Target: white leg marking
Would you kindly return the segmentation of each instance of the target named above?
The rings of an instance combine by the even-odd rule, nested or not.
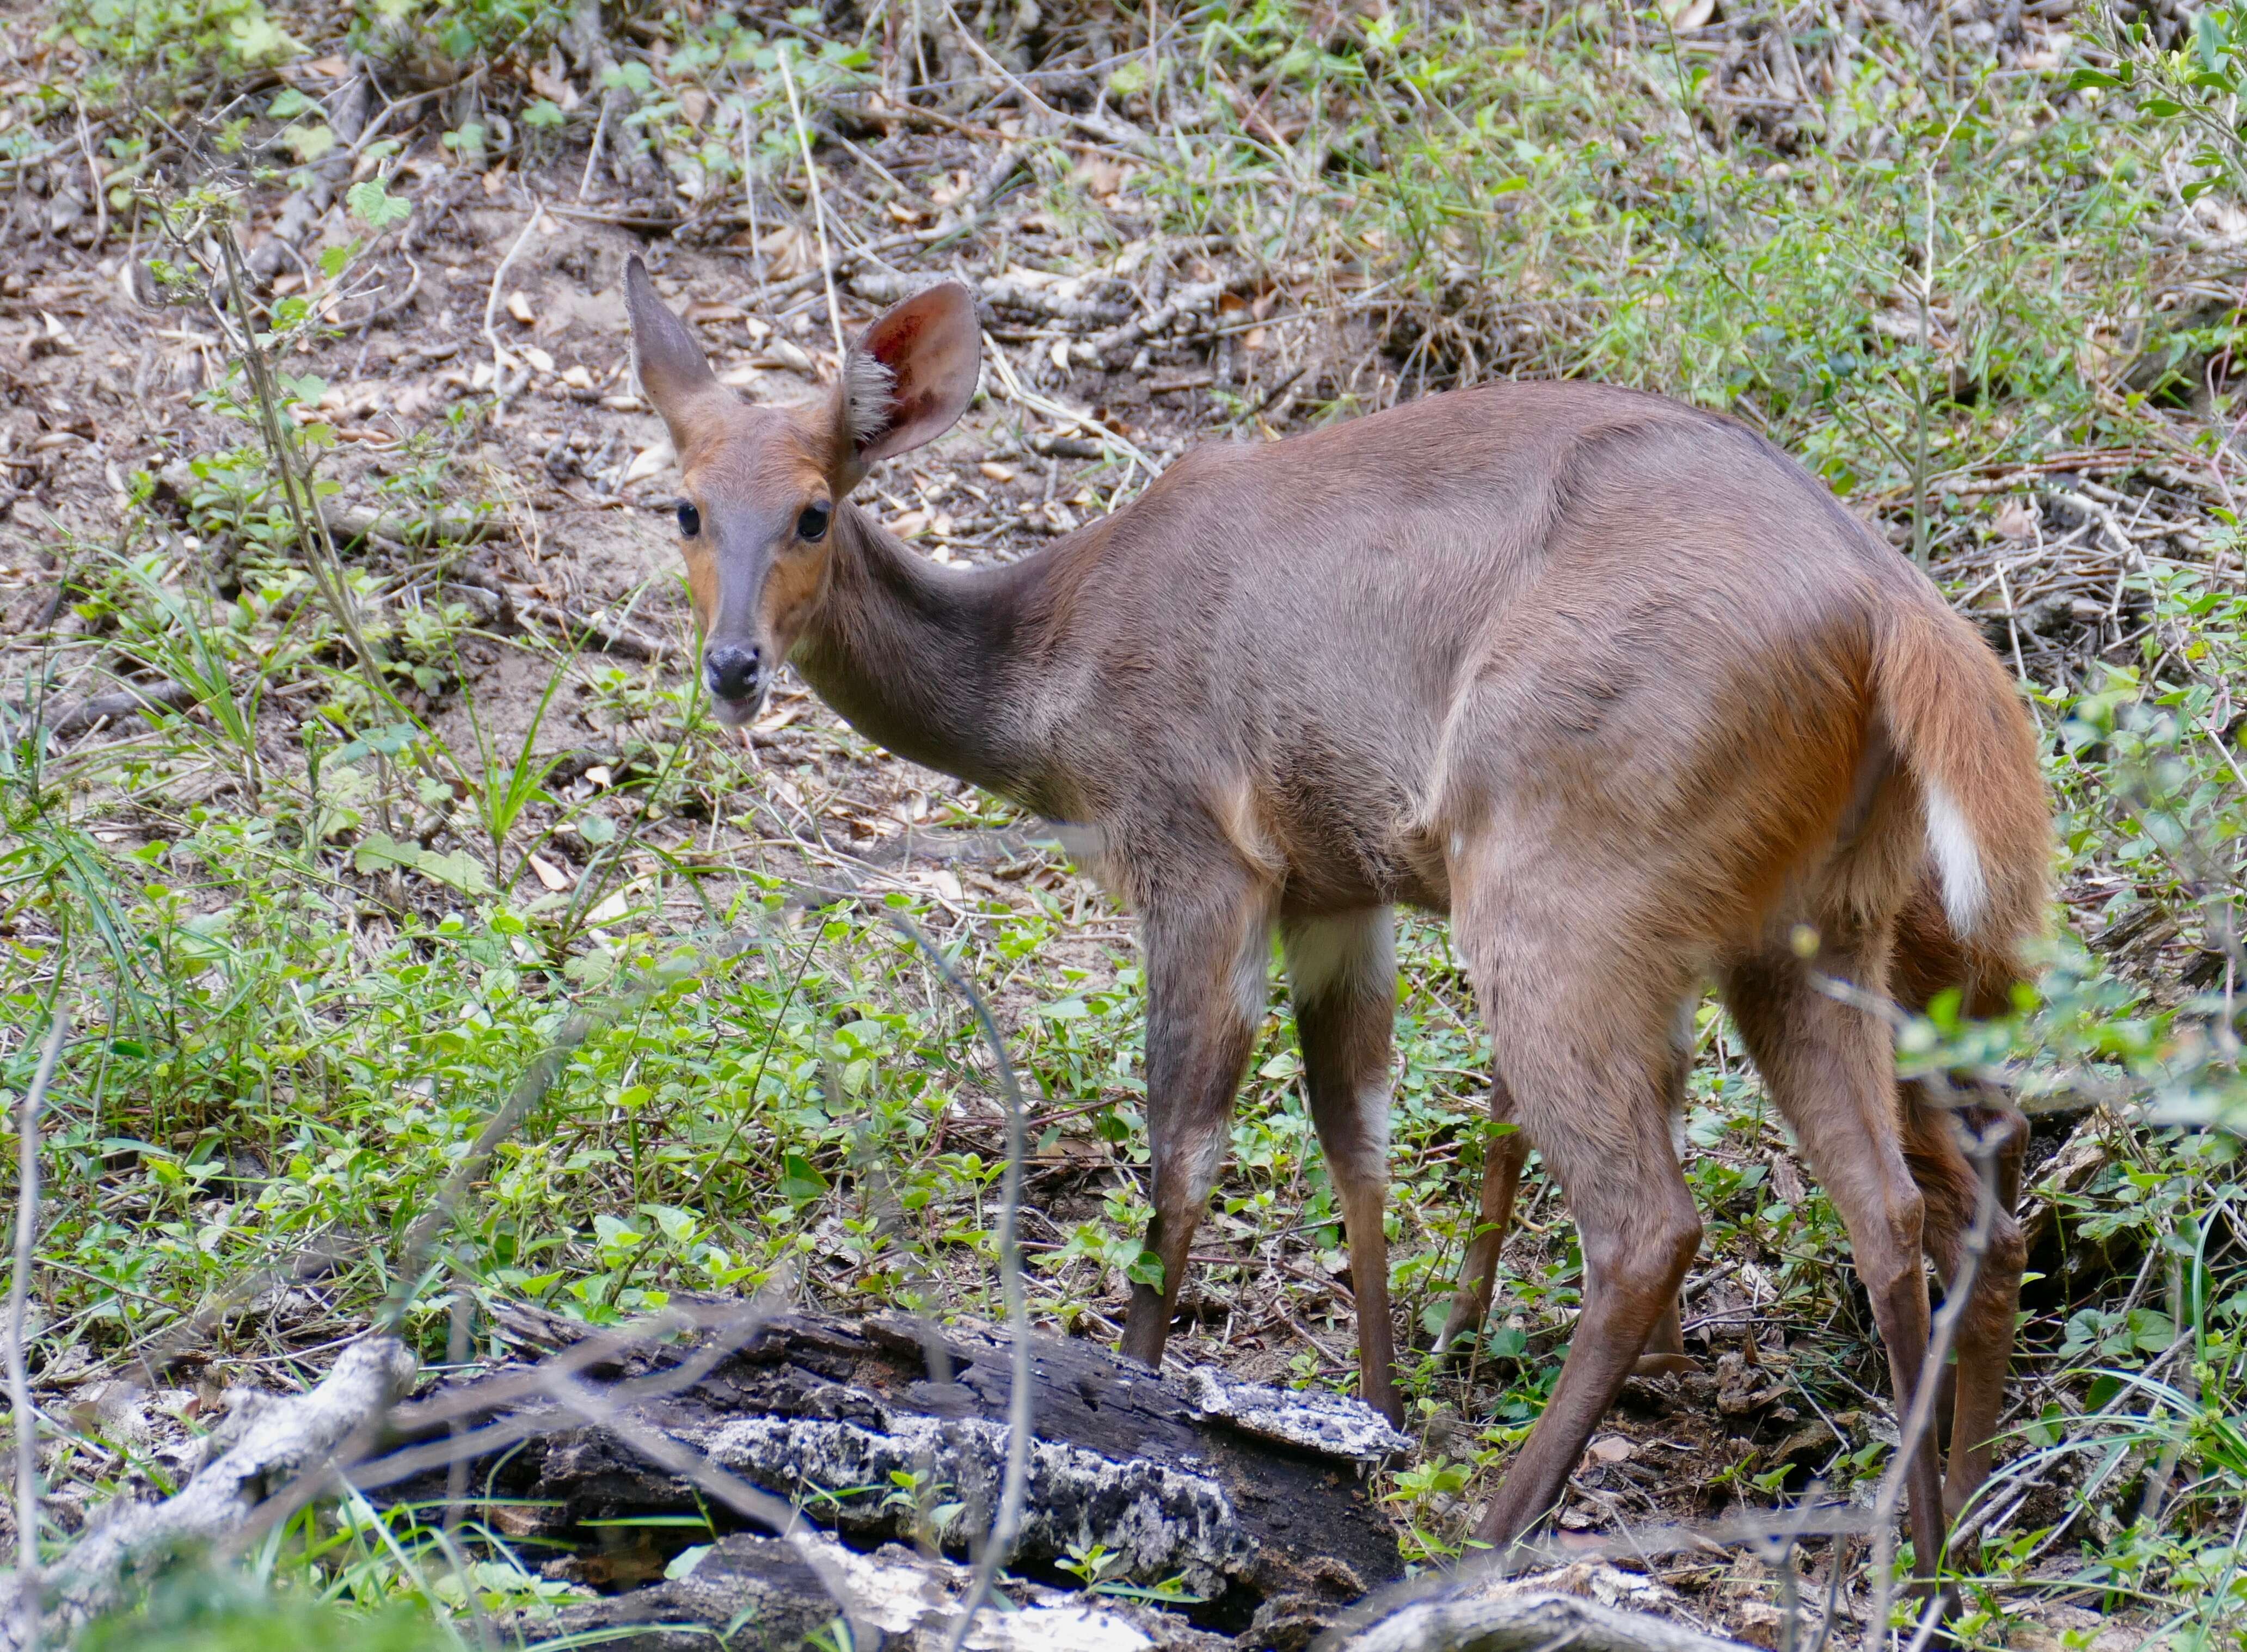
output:
[[[1292,995],[1297,1002],[1312,1002],[1343,989],[1380,991],[1394,981],[1395,973],[1393,928],[1390,908],[1288,923],[1283,932],[1286,971]]]

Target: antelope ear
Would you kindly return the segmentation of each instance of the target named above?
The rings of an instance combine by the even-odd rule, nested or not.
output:
[[[961,283],[944,281],[897,304],[873,323],[843,361],[841,411],[845,461],[851,481],[878,460],[921,446],[947,430],[966,409],[976,389],[980,368],[980,330],[974,297]]]
[[[668,426],[674,448],[683,456],[707,430],[713,413],[732,398],[717,382],[688,326],[668,309],[657,296],[642,260],[637,255],[628,261],[625,286],[635,370],[643,391]]]

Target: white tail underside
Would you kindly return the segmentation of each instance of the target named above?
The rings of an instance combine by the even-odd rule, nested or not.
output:
[[[1923,788],[1928,845],[1939,873],[1945,911],[1952,928],[1963,936],[1974,932],[1986,908],[1988,891],[1980,856],[1969,823],[1950,795],[1941,786],[1927,782]]]

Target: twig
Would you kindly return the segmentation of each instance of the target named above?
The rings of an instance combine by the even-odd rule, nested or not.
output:
[[[1652,1615],[1611,1608],[1553,1590],[1526,1590],[1490,1596],[1458,1595],[1412,1600],[1347,1636],[1332,1628],[1315,1644],[1326,1652],[1451,1652],[1471,1648],[1476,1652],[1740,1652],[1737,1642],[1721,1640]]]
[[[70,1009],[67,1000],[58,997],[49,1036],[19,1113],[19,1194],[7,1332],[7,1369],[16,1451],[17,1589],[24,1619],[19,1645],[32,1652],[39,1642],[41,1605],[38,1542],[40,1505],[36,1417],[32,1406],[24,1349],[24,1330],[38,1224],[39,1117],[69,1028]]]
[[[884,910],[891,924],[923,952],[946,983],[969,1003],[997,1068],[1007,1119],[1007,1145],[998,1232],[999,1264],[1009,1328],[1011,1366],[1007,1459],[999,1505],[948,1643],[948,1652],[961,1652],[976,1614],[987,1601],[998,1571],[1012,1555],[1027,1492],[1029,1451],[1034,1423],[1033,1371],[1018,1228],[1026,1147],[1025,1111],[1014,1066],[984,998],[915,925],[901,913]]]
[[[491,1114],[479,1135],[404,1238],[391,1296],[373,1317],[376,1328],[384,1335],[394,1331],[419,1291],[432,1248],[460,1203],[500,1145],[547,1095],[576,1051],[588,1038],[703,966],[703,959],[659,969],[631,990],[615,996],[596,1010],[581,1010],[571,1015],[516,1084],[504,1102]]]
[[[1875,1500],[1872,1522],[1873,1601],[1866,1620],[1866,1652],[1878,1652],[1888,1642],[1898,1512],[1910,1467],[1931,1429],[1943,1370],[1958,1322],[1964,1314],[1997,1217],[1996,1178],[1990,1143],[1977,1142],[1975,1155],[1979,1178],[1975,1218],[1964,1239],[1960,1259],[1946,1288],[1942,1310],[1936,1315],[1911,1404],[1901,1428],[1896,1455]],[[1931,1577],[1942,1557],[1916,1557]],[[1930,1608],[1940,1620],[1944,1591],[1937,1587]]]
[[[47,726],[47,734],[55,738],[68,738],[102,723],[151,712],[180,712],[196,703],[195,692],[187,685],[167,680],[140,687],[128,686],[117,693],[87,697],[61,710]]]
[[[302,472],[279,421],[280,396],[253,319],[241,251],[230,222],[219,218],[209,226],[220,253],[241,334],[241,358],[253,390],[260,431],[283,485],[282,492],[297,541],[304,550],[308,570],[352,651],[363,676],[377,700],[404,712],[386,676],[387,662],[363,631],[357,604],[309,475]],[[225,310],[213,299],[214,317],[225,328]]]
[[[580,204],[584,201],[597,166],[600,158],[608,122],[611,106],[609,99],[604,95],[601,101],[599,114],[576,198]]]
[[[838,364],[847,352],[834,281],[834,263],[830,249],[820,181],[789,61],[790,52],[784,46],[775,53],[786,92],[798,141],[807,173],[808,188],[813,208],[822,272]]]
[[[77,128],[81,152],[85,162],[96,217],[94,246],[98,249],[106,238],[108,230],[107,190],[92,148],[91,134],[82,98],[77,101]]]
[[[625,1416],[602,1395],[570,1376],[556,1375],[544,1384],[547,1393],[580,1416],[616,1434],[625,1444],[652,1463],[689,1480],[743,1517],[765,1526],[794,1546],[850,1622],[852,1646],[878,1644],[880,1632],[852,1608],[857,1604],[840,1566],[803,1529],[799,1509],[710,1462],[655,1429]]]
[[[1008,398],[1021,406],[1068,423],[1096,432],[1104,441],[1113,443],[1145,469],[1151,480],[1160,474],[1161,467],[1135,444],[1089,413],[1077,413],[1023,387],[1003,351],[987,331],[984,335],[986,358],[996,370]]]
[[[495,270],[488,294],[482,325],[483,336],[494,352],[495,417],[504,411],[508,395],[507,374],[517,361],[497,338],[495,324],[502,288],[508,271],[544,216],[544,203],[535,201],[527,222]]]
[[[1294,385],[1309,369],[1311,363],[1306,361],[1275,382],[1245,417],[1249,420],[1259,419],[1280,399],[1283,393]]]

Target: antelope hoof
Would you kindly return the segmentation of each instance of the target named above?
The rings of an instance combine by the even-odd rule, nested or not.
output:
[[[1634,1367],[1634,1375],[1638,1377],[1689,1375],[1702,1369],[1698,1362],[1686,1355],[1666,1353],[1643,1355],[1638,1357]]]

